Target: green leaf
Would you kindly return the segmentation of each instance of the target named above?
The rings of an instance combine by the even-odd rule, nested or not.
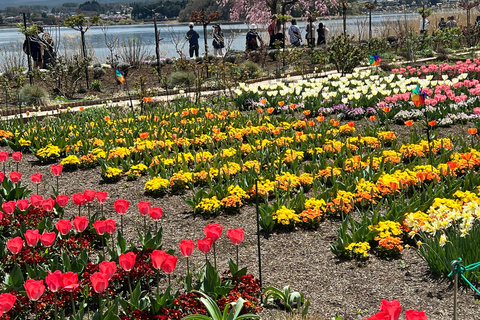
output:
[[[15,265],[10,273],[5,276],[5,278],[4,282],[6,286],[5,290],[7,291],[16,290],[14,291],[19,291],[24,290],[23,285],[25,281],[22,272],[18,266],[19,265]]]

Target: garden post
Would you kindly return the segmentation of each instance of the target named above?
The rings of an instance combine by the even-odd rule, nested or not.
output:
[[[452,271],[454,274],[454,313],[453,320],[457,320],[457,300],[458,280],[458,274],[457,269],[461,268],[461,259],[456,259],[458,260],[453,260],[451,263],[451,267]]]
[[[161,82],[161,68],[160,63],[159,44],[159,35],[157,26],[156,15],[155,10],[152,10],[153,20],[154,20],[155,36],[155,45],[156,53],[157,67],[157,71],[158,75],[159,83]]]
[[[258,260],[259,268],[259,273],[260,289],[262,289],[262,276],[261,261],[261,257],[260,236],[259,215],[259,205],[258,184],[258,180],[256,180],[255,183],[256,204],[256,208],[257,238]],[[263,303],[263,297],[261,294],[260,299],[261,297],[261,303]]]
[[[33,85],[32,69],[31,56],[30,38],[27,34],[26,36],[27,45],[28,55],[27,53],[28,69],[29,79],[30,85]],[[26,32],[27,27],[26,18],[26,17],[25,11],[23,14],[24,26]]]

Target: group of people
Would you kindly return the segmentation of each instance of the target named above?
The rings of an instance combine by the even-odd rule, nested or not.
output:
[[[213,27],[214,31],[209,34],[213,39],[212,43],[214,50],[213,54],[216,56],[222,56],[225,54],[224,50],[225,46],[223,33],[222,33],[220,25],[216,24]],[[186,35],[186,38],[189,42],[189,55],[191,59],[195,54],[195,58],[199,56],[199,45],[198,41],[199,39],[199,35],[194,29],[194,23],[190,21],[189,26],[189,30]]]
[[[455,16],[448,16],[446,22],[444,17],[441,17],[440,21],[438,24],[438,28],[441,30],[458,27],[457,26],[457,22],[454,17]],[[428,32],[428,28],[430,24],[425,15],[422,15],[420,21],[420,34],[425,34]]]
[[[316,45],[319,46],[326,45],[329,29],[325,27],[323,23],[319,23],[317,27],[313,22],[312,18],[308,17],[307,22],[305,38],[308,46],[312,47]],[[277,22],[276,16],[272,16],[267,30],[269,35],[269,48],[273,49],[278,48],[283,48],[285,43],[285,36],[283,32],[282,24]],[[257,32],[257,25],[251,24],[247,33],[245,47],[247,52],[258,50],[265,47],[263,40]],[[212,38],[213,54],[217,56],[223,56],[225,53],[225,40],[220,25],[216,24],[213,27],[214,31],[209,34]],[[186,35],[186,39],[189,43],[189,54],[190,58],[199,57],[199,35],[194,29],[194,22],[189,22],[189,30]],[[287,31],[290,43],[296,47],[302,46],[302,34],[300,28],[298,27],[296,19],[292,19],[291,24]],[[317,38],[315,38],[315,31],[316,29]]]
[[[30,55],[33,61],[33,67],[37,69],[50,68],[55,62],[55,57],[54,42],[50,34],[41,27],[38,27],[39,34],[34,35],[29,37],[27,41],[24,42],[23,51],[28,55]],[[28,45],[30,46],[28,49]]]

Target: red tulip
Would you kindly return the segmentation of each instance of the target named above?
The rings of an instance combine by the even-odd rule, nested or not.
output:
[[[87,217],[85,216],[76,216],[73,221],[73,225],[76,231],[79,232],[83,232],[88,226],[89,222]]]
[[[208,238],[202,239],[198,239],[197,242],[197,246],[199,250],[205,254],[209,252],[213,243],[213,241],[212,239],[207,237]]]
[[[0,182],[3,182],[5,175],[3,172],[0,172]]]
[[[25,283],[24,285],[28,298],[33,301],[37,301],[43,294],[45,290],[45,287],[43,283],[43,280],[38,280],[28,279]]]
[[[386,312],[382,311],[370,317],[365,319],[366,320],[391,320],[390,315]]]
[[[37,208],[42,206],[43,201],[43,197],[42,195],[32,194],[30,197],[30,202],[32,205],[33,206]]]
[[[156,207],[154,207],[149,210],[149,214],[153,220],[159,220],[162,216],[163,212],[162,208]]]
[[[427,320],[427,317],[424,311],[407,310],[405,315],[407,320]]]
[[[141,215],[145,216],[149,214],[149,209],[150,211],[151,206],[150,202],[144,201],[140,201],[138,204],[138,208],[140,212]]]
[[[55,205],[55,200],[51,198],[47,198],[49,199],[44,200],[42,204],[42,208],[46,211],[48,212],[52,211]]]
[[[136,254],[133,253],[133,252],[129,252],[127,253],[121,254],[119,258],[119,263],[122,268],[126,271],[128,272],[132,270],[135,264]]]
[[[119,214],[123,214],[127,212],[130,202],[124,199],[119,199],[114,202],[114,207],[115,211]]]
[[[100,203],[104,203],[107,199],[107,192],[97,191],[96,196],[98,202]]]
[[[24,211],[30,206],[30,204],[28,200],[29,199],[21,199],[23,200],[18,200],[16,203],[16,204],[19,209],[19,210]]]
[[[97,273],[93,273],[90,277],[90,280],[93,288],[96,293],[100,293],[104,292],[106,288],[107,288],[109,283],[109,279],[107,275],[105,273],[99,272],[95,272]]]
[[[94,222],[93,225],[98,235],[102,235],[106,232],[107,228],[107,226],[105,220],[98,220]]]
[[[22,158],[22,153],[20,152],[13,152],[12,155],[13,160],[17,162],[20,162]]]
[[[16,183],[20,181],[21,179],[21,173],[19,172],[11,172],[9,175],[10,180],[14,183]]]
[[[79,286],[78,279],[78,274],[73,272],[67,272],[62,275],[62,286],[66,291],[71,292],[75,290]]]
[[[96,193],[96,191],[94,190],[85,190],[83,194],[83,195],[85,199],[86,203],[90,203],[91,202],[95,199]]]
[[[0,221],[3,220],[3,212],[0,211]]]
[[[188,257],[191,256],[195,247],[195,245],[193,241],[191,240],[181,240],[180,244],[179,245],[181,252],[184,257]]]
[[[2,203],[2,209],[4,213],[8,214],[12,214],[15,210],[16,202],[14,201],[10,201]]]
[[[381,302],[380,310],[389,314],[391,319],[393,320],[397,320],[400,316],[400,315],[402,308],[399,301],[395,300],[389,301],[385,299],[382,299]]]
[[[69,196],[65,195],[59,195],[56,197],[56,201],[59,206],[63,208],[64,207],[67,205],[69,198]]]
[[[211,238],[213,242],[217,241],[220,238],[223,228],[222,226],[216,223],[214,223],[207,225],[204,229],[204,233],[207,238]]]
[[[168,254],[165,252],[161,250],[153,250],[151,254],[151,259],[153,267],[158,270],[159,269],[161,269],[167,258]]]
[[[45,232],[41,235],[40,236],[40,240],[45,247],[50,247],[54,243],[56,236],[55,232]]]
[[[244,232],[242,228],[237,228],[239,229],[230,229],[227,231],[227,235],[233,244],[238,245],[244,240]]]
[[[52,172],[54,176],[58,176],[62,173],[63,167],[61,164],[57,165],[53,164],[51,167],[51,172]]]
[[[54,271],[56,272],[51,273],[51,272],[46,276],[45,281],[50,291],[55,292],[53,293],[60,291],[58,290],[62,288],[62,272],[59,270]]]
[[[171,274],[174,270],[175,269],[178,258],[178,257],[172,255],[168,255],[163,265],[162,266],[163,271],[168,274]]]
[[[8,152],[4,151],[0,151],[0,162],[6,162],[9,156]]]
[[[61,235],[65,235],[69,233],[71,229],[72,226],[70,220],[61,219],[55,224],[55,228],[58,230]]]
[[[99,269],[102,273],[106,274],[109,280],[113,277],[116,272],[117,268],[117,266],[115,262],[114,261],[110,262],[106,261],[102,261],[99,265]]]
[[[30,178],[33,183],[40,183],[43,176],[42,173],[34,173],[36,174],[32,174]]]
[[[80,206],[86,203],[86,200],[83,194],[81,193],[76,193],[72,195],[72,201],[73,201],[75,205]]]
[[[16,297],[15,295],[8,293],[2,293],[4,294],[0,294],[0,316],[2,316],[1,312],[2,313],[5,313],[9,312],[15,303],[17,298]]]
[[[23,247],[24,242],[22,238],[18,236],[12,239],[8,240],[6,245],[8,249],[12,254],[16,254],[20,252]]]
[[[106,228],[106,232],[110,234],[114,233],[116,226],[116,221],[112,219],[107,219],[106,221],[105,219]]]
[[[39,232],[36,228],[35,230],[28,230],[26,231],[24,236],[28,246],[33,247],[35,247],[37,244],[40,238]]]

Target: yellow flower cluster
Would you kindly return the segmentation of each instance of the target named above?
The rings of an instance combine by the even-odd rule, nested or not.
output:
[[[301,161],[302,161],[304,156],[304,152],[302,151],[298,151],[290,149],[287,149],[284,157],[282,160],[287,163],[291,163],[296,160]]]
[[[74,155],[70,155],[61,160],[61,165],[67,168],[69,167],[73,169],[73,168],[77,168],[80,164],[80,161],[78,157]]]
[[[154,193],[161,192],[159,193],[166,192],[166,191],[170,183],[168,179],[166,179],[159,177],[155,177],[145,183],[144,189],[148,192]]]
[[[118,147],[120,148],[117,148],[110,150],[108,155],[108,159],[111,159],[116,157],[120,158],[124,158],[132,153],[130,151],[128,148],[122,147]]]
[[[0,138],[11,139],[15,136],[14,135],[12,132],[4,130],[0,130]]]
[[[37,151],[36,156],[41,160],[53,160],[59,158],[61,152],[60,148],[51,144],[48,144],[47,146],[38,150]]]
[[[286,172],[282,175],[276,175],[276,185],[279,189],[287,191],[287,190],[292,191],[295,189],[299,188],[301,186],[301,182],[299,177],[289,172]]]
[[[111,178],[120,177],[122,170],[118,168],[110,167],[108,167],[106,171],[103,173],[103,177],[106,178]]]
[[[385,143],[388,142],[393,142],[395,139],[396,141],[396,136],[394,132],[392,131],[380,131],[376,134],[378,134],[378,138]]]
[[[213,158],[214,156],[208,151],[205,151],[201,152],[197,152],[195,155],[195,160],[197,163],[201,163],[202,162],[206,163],[210,162]]]
[[[356,130],[354,126],[351,126],[347,124],[340,126],[339,129],[340,134],[344,135],[348,135],[353,134]]]
[[[99,148],[96,148],[92,150],[92,154],[96,156],[97,158],[104,159],[106,158],[106,152],[103,150]]]
[[[400,223],[388,220],[386,221],[382,221],[380,222],[376,225],[371,225],[367,228],[371,231],[378,231],[378,235],[375,238],[376,242],[383,238],[392,237],[397,237],[402,235],[403,231],[402,231]]]
[[[228,187],[228,191],[229,195],[234,195],[240,198],[241,199],[248,199],[248,194],[240,187],[235,185],[231,185]]]
[[[232,157],[236,155],[236,149],[232,148],[228,148],[226,149],[222,149],[219,153],[220,157],[225,158],[227,158]]]
[[[131,166],[129,170],[129,171],[126,172],[125,175],[130,177],[134,179],[141,176],[147,172],[148,167],[141,163],[140,164]]]
[[[255,160],[251,160],[247,161],[243,164],[242,171],[248,171],[252,169],[253,168],[256,173],[259,173],[260,171],[260,165],[261,165],[259,161]]]
[[[234,194],[233,194],[226,197],[221,200],[222,205],[227,209],[230,208],[238,208],[242,206],[243,204],[240,197]]]
[[[201,213],[216,214],[221,207],[222,203],[218,200],[216,196],[214,196],[210,198],[203,198],[200,202],[195,208],[195,212],[202,211]]]
[[[279,224],[286,225],[294,224],[295,222],[299,222],[300,220],[299,216],[296,214],[294,210],[289,209],[284,206],[283,205],[280,209],[272,213],[272,217],[275,222]]]
[[[19,142],[20,146],[25,147],[29,147],[31,145],[31,141],[29,140],[27,140],[22,137],[19,140]]]
[[[350,252],[350,255],[363,257],[364,258],[368,257],[368,252],[371,248],[368,242],[353,242],[355,243],[350,243],[345,249],[345,250]]]
[[[240,172],[241,170],[241,169],[240,165],[234,162],[229,162],[226,164],[224,164],[220,170],[221,173],[223,174],[230,175],[234,175]]]

